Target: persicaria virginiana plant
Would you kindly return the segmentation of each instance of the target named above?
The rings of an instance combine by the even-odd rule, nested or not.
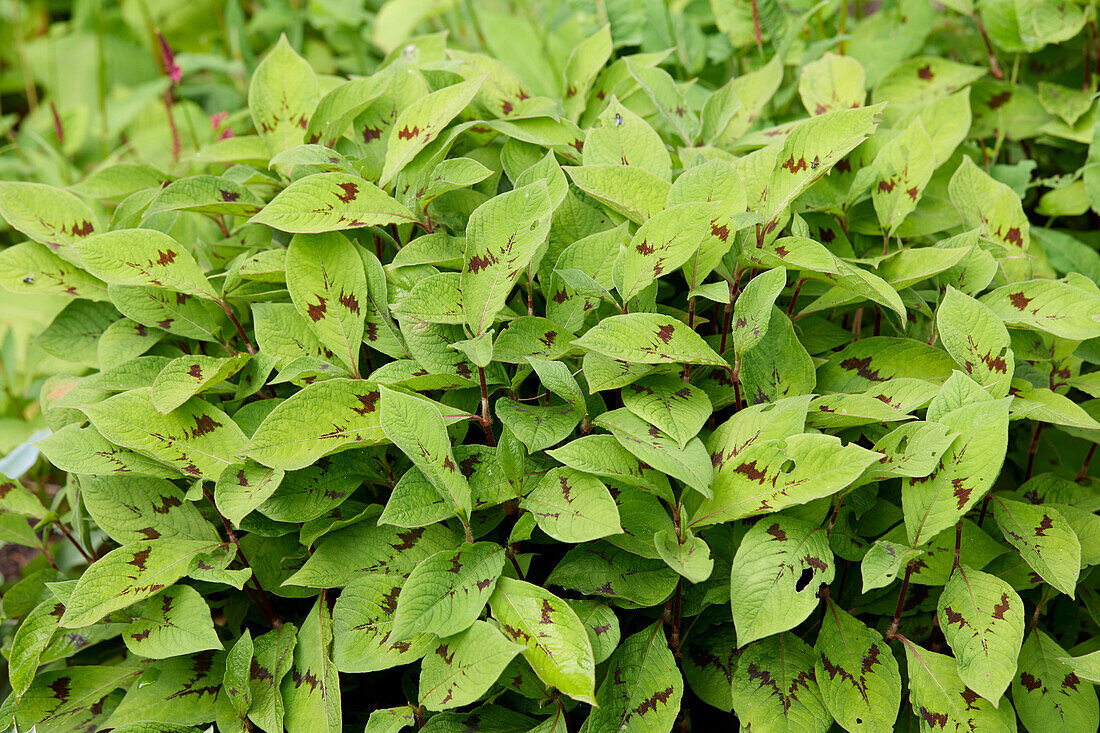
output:
[[[662,3],[547,3],[541,21],[452,7],[476,19],[477,34],[399,35],[372,73],[350,77],[316,73],[285,36],[267,52],[247,83],[247,107],[219,117],[196,150],[174,89],[188,73],[163,36],[167,161],[124,145],[68,187],[27,180],[0,181],[0,214],[12,230],[0,255],[0,284],[13,292],[69,298],[35,343],[70,366],[44,381],[37,400],[49,434],[34,444],[43,459],[0,482],[0,537],[42,551],[1,599],[7,690],[0,726],[42,731],[396,731],[514,733],[713,731],[1097,731],[1100,495],[1091,462],[1100,431],[1100,277],[1095,82],[1096,6],[1040,0],[820,5],[717,1]],[[388,2],[388,23],[426,3]]]

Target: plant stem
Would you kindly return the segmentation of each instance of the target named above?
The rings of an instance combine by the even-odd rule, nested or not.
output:
[[[1032,477],[1034,462],[1038,447],[1039,440],[1045,423],[1037,422],[1033,428],[1028,450],[1028,459],[1025,476],[1025,481]]]
[[[227,538],[236,546],[238,558],[245,567],[251,571],[251,580],[259,598],[258,606],[273,628],[280,628],[282,623],[276,614],[269,600],[245,554],[240,542],[227,518],[223,515],[217,507],[213,497],[208,489],[203,486],[203,494],[220,519],[226,532]]]
[[[791,318],[801,290],[805,282],[805,278],[799,278],[796,285],[787,309],[787,316]]]
[[[73,536],[70,531],[63,523],[58,520],[54,520],[54,524],[65,538],[76,548],[89,564],[95,562],[96,557],[84,548]]]
[[[998,80],[1003,80],[1004,76],[996,58],[992,45],[983,22],[976,11],[971,14],[971,18],[975,24],[983,41],[986,48],[991,75]]]
[[[762,38],[758,6],[757,0],[751,0],[751,6],[753,22],[753,28],[755,41],[758,49],[762,51]]]
[[[1097,449],[1097,444],[1095,443],[1090,447],[1083,464],[1075,477],[1075,481],[1079,483],[1084,482],[1086,479],[1090,463]]]
[[[481,392],[481,424],[484,431],[487,444],[493,448],[497,445],[492,426],[492,421],[489,413],[488,398],[488,391],[485,377],[484,368],[479,366],[478,369]]]
[[[250,355],[255,355],[256,352],[246,333],[232,311],[228,303],[223,300],[217,300],[218,304],[229,318],[236,329],[238,334],[245,345],[247,350]]]
[[[956,533],[953,564],[952,571],[960,566],[961,549],[962,539],[963,521],[961,518],[956,525]]]
[[[907,594],[911,575],[913,571],[914,564],[911,560],[906,567],[906,572],[901,587],[898,601],[892,621],[885,639],[889,641],[897,636],[897,630]]]

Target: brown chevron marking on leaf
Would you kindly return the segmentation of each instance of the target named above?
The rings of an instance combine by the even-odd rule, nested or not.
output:
[[[345,204],[350,202],[357,197],[359,188],[357,184],[353,182],[338,183],[338,187],[343,190],[343,194],[336,194],[338,199]]]
[[[195,379],[202,379],[202,370],[200,364],[194,364],[189,367],[188,374]]]
[[[1038,679],[1028,672],[1022,672],[1020,675],[1020,682],[1030,693],[1042,687],[1042,683]]]
[[[420,132],[420,128],[416,125],[410,130],[407,124],[403,129],[398,132],[398,138],[404,140],[408,140],[417,136]]]
[[[1035,530],[1035,536],[1046,536],[1046,532],[1052,528],[1053,524],[1052,518],[1045,513],[1040,523]]]
[[[934,79],[934,73],[931,69],[930,64],[927,64],[917,70],[917,74],[920,79],[927,81]]]
[[[1010,606],[1007,593],[1002,593],[1000,602],[993,607],[992,618],[1000,620],[1004,619],[1004,614],[1009,610]]]
[[[766,533],[772,536],[775,541],[785,541],[787,538],[785,531],[781,529],[778,523],[773,523],[766,531]]]
[[[144,549],[137,551],[127,563],[135,567],[140,571],[144,571],[147,560],[151,553],[151,546],[146,546]]]
[[[1009,294],[1009,299],[1013,306],[1022,312],[1033,299],[1027,297],[1021,292]]]
[[[307,305],[307,313],[313,322],[316,322],[325,317],[327,306],[326,299],[322,296],[318,295],[317,297],[318,303]]]

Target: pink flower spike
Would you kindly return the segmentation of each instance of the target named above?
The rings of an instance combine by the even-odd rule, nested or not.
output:
[[[159,30],[155,31],[161,45],[162,57],[166,72],[174,84],[179,84],[182,77],[182,72],[179,66],[175,64],[173,53],[162,33]]]
[[[227,111],[221,111],[210,115],[211,130],[217,131],[223,122],[227,119],[228,115]]]
[[[228,139],[234,137],[234,134],[231,128],[226,128],[219,137],[219,140],[223,140]]]

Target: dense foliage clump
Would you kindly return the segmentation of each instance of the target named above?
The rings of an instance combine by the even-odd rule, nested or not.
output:
[[[0,215],[10,228],[0,255],[0,284],[48,319],[24,349],[25,328],[10,332],[2,352],[0,538],[40,552],[3,586],[1,635],[7,671],[0,726],[47,731],[318,731],[519,733],[709,731],[1096,731],[1098,719],[1100,495],[1090,460],[1100,439],[1100,188],[1094,67],[1100,57],[1095,6],[1043,0],[866,3],[745,1],[390,2],[290,5],[195,3],[214,33],[155,31],[170,5],[80,3],[46,48],[30,36],[48,11],[32,2],[5,23],[14,49],[0,54],[27,83],[3,130],[13,143],[0,156]],[[40,72],[43,61],[98,47],[85,88]]]

